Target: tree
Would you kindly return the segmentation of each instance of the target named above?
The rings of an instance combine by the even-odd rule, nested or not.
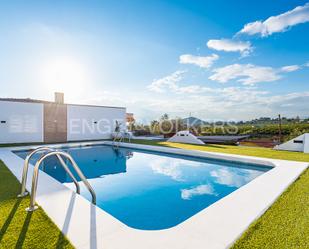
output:
[[[166,113],[161,116],[160,120],[169,120],[169,115]]]
[[[160,133],[159,122],[156,120],[152,120],[150,123],[150,132],[153,134],[159,135]]]

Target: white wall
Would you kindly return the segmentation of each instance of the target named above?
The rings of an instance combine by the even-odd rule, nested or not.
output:
[[[304,153],[309,153],[309,133],[305,133],[304,136]]]
[[[304,152],[305,144],[306,141],[305,140],[306,134],[303,134],[286,142],[279,145],[275,147],[275,149],[282,150],[293,151]],[[302,141],[302,143],[298,143],[297,141]]]
[[[72,105],[68,105],[67,114],[68,129],[67,132],[67,140],[70,141],[100,139],[106,139],[111,138],[111,134],[115,128],[115,122],[116,120],[120,121],[125,126],[125,121],[126,109],[124,108],[104,107],[90,106]]]
[[[13,143],[36,142],[43,142],[43,104],[37,103],[14,102],[6,101],[0,101],[0,144],[7,143]]]
[[[201,145],[206,144],[201,140],[199,139],[188,131],[180,131],[175,134],[175,135],[168,139],[168,142],[180,143],[195,144],[199,144]]]

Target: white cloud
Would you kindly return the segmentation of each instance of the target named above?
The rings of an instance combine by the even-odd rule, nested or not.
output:
[[[212,71],[215,73],[208,78],[212,80],[220,82],[221,83],[225,83],[231,80],[236,79],[236,81],[243,83],[245,85],[253,85],[260,82],[270,82],[275,81],[281,78],[277,71],[271,67],[258,66],[251,64],[233,64],[221,68],[217,68]]]
[[[290,66],[285,66],[281,68],[281,71],[284,72],[291,72],[299,70],[301,67],[298,65],[288,65]]]
[[[126,90],[122,89],[118,91],[102,92],[95,91],[94,87],[91,92],[86,93],[77,101],[84,103],[98,105],[125,106],[129,112],[134,112],[136,118],[138,123],[147,123],[156,118],[159,118],[163,113],[167,113],[173,117],[186,117],[191,111],[194,116],[210,121],[226,119],[247,120],[262,116],[275,116],[279,113],[288,117],[293,117],[297,115],[304,117],[308,116],[309,110],[308,102],[309,102],[309,91],[297,92],[291,92],[288,94],[278,94],[259,89],[255,86],[234,86],[222,85],[222,87],[208,87],[203,84],[180,86],[180,82],[176,82],[173,90],[165,86],[161,89],[163,93],[153,96],[153,92],[145,89],[136,89],[134,95],[128,95]],[[283,75],[279,68],[274,70]],[[297,81],[292,83],[297,85]],[[181,76],[185,80],[184,75]]]
[[[169,177],[176,181],[184,181],[188,175],[189,174],[185,174],[185,170],[189,167],[206,167],[201,163],[199,163],[191,161],[183,161],[182,159],[172,158],[174,159],[166,158],[153,158],[150,162],[151,169],[152,169],[154,173],[161,174]]]
[[[238,34],[244,34],[253,35],[258,34],[265,37],[277,32],[284,32],[289,28],[298,24],[309,22],[309,3],[307,3],[303,6],[299,6],[291,10],[279,15],[270,17],[264,21],[257,21],[246,24],[243,28]]]
[[[168,88],[169,89],[173,89],[177,88],[177,87],[176,83],[182,80],[184,75],[185,71],[177,71],[169,75],[164,77],[160,79],[155,79],[147,88],[152,91],[157,92],[164,92],[164,89]]]
[[[181,86],[183,87],[177,86],[177,87],[174,92],[174,93],[179,94],[199,94],[207,92],[209,92],[213,91],[213,89],[208,87],[203,87],[199,85],[190,85],[186,86]]]
[[[282,73],[287,73],[295,71],[302,69],[304,65],[292,65],[284,66],[280,68],[275,68],[264,66],[259,66],[251,64],[234,64],[219,68],[212,69],[213,74],[209,77],[210,80],[217,81],[221,83],[225,83],[231,80],[235,80],[242,83],[244,85],[249,85],[253,86],[257,83],[264,82],[272,82],[278,80],[282,78]]]
[[[309,97],[309,93],[308,91],[306,92],[297,92],[291,93],[284,95],[277,95],[268,100],[268,103],[282,105],[283,103],[288,104],[294,105],[298,103],[302,103],[302,99],[306,99]],[[300,107],[299,109],[301,109]]]
[[[238,41],[230,39],[222,39],[218,40],[212,39],[207,42],[207,46],[212,49],[220,51],[233,52],[239,52],[244,56],[248,55],[253,49],[250,42],[249,41],[243,42],[245,41]]]
[[[191,64],[196,65],[202,68],[208,68],[212,66],[215,61],[219,59],[219,56],[215,54],[213,54],[209,56],[203,56],[205,57],[200,56],[196,56],[188,54],[183,54],[185,55],[181,55],[179,59],[179,63],[184,64]]]
[[[238,188],[244,185],[263,173],[263,172],[247,170],[243,169],[244,170],[238,169],[226,169],[222,168],[222,169],[215,170],[210,172],[210,175],[216,179],[216,182],[222,185],[226,185],[232,187],[236,187]]]
[[[178,162],[176,161],[177,160],[173,161],[163,158],[159,159],[157,159],[150,162],[150,165],[152,169],[155,173],[162,174],[168,176],[177,181],[183,181],[182,176],[182,172],[179,166],[180,166]]]
[[[185,117],[192,111],[194,115],[207,120],[212,121],[215,119],[223,120],[222,119],[228,120],[232,119],[241,120],[248,120],[262,116],[275,116],[279,113],[285,116],[294,117],[295,115],[308,116],[309,111],[309,107],[307,104],[309,101],[309,92],[298,92],[291,94],[284,94],[276,95],[249,87],[229,87],[227,88],[223,88],[213,89],[214,93],[209,93],[198,95],[189,95],[185,98],[182,96],[174,97],[172,102],[170,97],[163,98],[163,96],[159,99],[154,100],[146,105],[149,111],[154,111],[158,117],[164,112],[174,116]],[[289,104],[291,106],[288,108],[281,106]]]
[[[194,116],[210,121],[235,119],[238,120],[247,120],[263,116],[268,116],[273,117],[280,113],[285,116],[290,117],[295,117],[295,115],[308,116],[309,110],[308,101],[309,103],[309,91],[298,92],[294,92],[287,94],[276,94],[250,86],[242,86],[232,87],[228,87],[210,88],[206,91],[198,93],[188,94],[185,97],[180,94],[161,94],[153,98],[153,92],[137,90],[134,95],[129,95],[124,91],[117,91],[117,95],[105,93],[97,93],[89,95],[86,99],[78,100],[83,103],[98,105],[125,106],[129,112],[133,111],[138,123],[148,123],[152,120],[160,117],[163,113],[167,113],[171,116],[186,117],[191,111]]]
[[[200,185],[196,187],[188,189],[182,189],[181,192],[181,198],[185,200],[189,200],[191,199],[195,196],[208,195],[217,195],[214,190],[212,186],[213,185],[207,184],[203,185]]]
[[[162,93],[169,91],[169,92],[177,94],[192,94],[205,92],[211,90],[210,88],[204,87],[198,85],[180,86],[177,84],[184,78],[183,74],[184,76],[185,71],[176,71],[170,75],[163,77],[164,78],[154,80],[151,84],[147,86],[148,90],[155,92]]]

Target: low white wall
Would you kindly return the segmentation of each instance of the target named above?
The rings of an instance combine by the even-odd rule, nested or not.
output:
[[[43,142],[43,104],[37,103],[14,102],[8,101],[0,101],[0,144],[9,143],[41,142]]]
[[[199,139],[188,131],[180,131],[175,134],[175,135],[168,139],[168,142],[180,143],[195,144],[199,144],[201,145],[206,144],[201,140]]]
[[[295,151],[307,153],[309,153],[309,133],[305,133],[295,138],[277,146],[274,148],[280,150]],[[300,143],[301,142],[303,143]]]
[[[305,133],[304,136],[304,153],[309,153],[309,133]]]
[[[280,150],[295,151],[300,152],[304,152],[305,136],[304,134],[297,137],[279,145],[274,148]],[[302,143],[297,143],[297,141],[302,141]]]
[[[67,135],[67,140],[70,141],[86,140],[107,139],[111,138],[111,134],[115,128],[115,120],[120,121],[121,125],[125,125],[125,121],[126,109],[124,108],[107,107],[93,106],[69,105],[67,107],[67,120],[68,124]]]

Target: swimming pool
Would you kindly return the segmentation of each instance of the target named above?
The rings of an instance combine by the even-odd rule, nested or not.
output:
[[[202,210],[271,169],[265,166],[213,159],[207,159],[126,148],[117,148],[107,145],[98,145],[67,148],[61,148],[71,154],[89,181],[96,193],[98,206],[128,226],[133,228],[145,230],[159,230],[173,227],[188,219]],[[74,190],[75,186],[54,157],[45,161],[41,169],[65,185]],[[82,188],[80,193],[90,201],[91,197],[86,190]],[[27,151],[14,152],[24,159],[29,152]],[[38,158],[33,158],[32,163]]]

